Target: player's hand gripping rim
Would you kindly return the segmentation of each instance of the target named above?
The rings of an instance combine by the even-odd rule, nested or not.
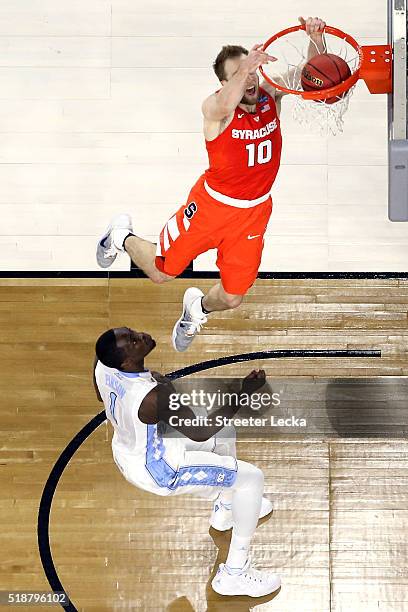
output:
[[[324,33],[324,30],[326,26],[326,22],[321,19],[317,17],[313,18],[309,17],[306,19],[300,16],[298,19],[301,25],[305,27],[306,34],[312,39],[321,39]]]

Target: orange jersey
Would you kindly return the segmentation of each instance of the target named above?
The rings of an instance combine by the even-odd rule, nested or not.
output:
[[[211,141],[205,141],[209,159],[209,166],[204,175],[205,181],[211,189],[231,198],[243,200],[255,200],[269,193],[275,180],[280,164],[282,141],[280,124],[274,99],[264,89],[259,89],[259,95],[255,113],[249,113],[238,107],[236,108],[232,122],[217,138]]]

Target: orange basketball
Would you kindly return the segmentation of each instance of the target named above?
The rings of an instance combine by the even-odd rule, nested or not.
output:
[[[330,88],[339,84],[351,76],[351,71],[346,61],[342,58],[334,54],[327,53],[317,55],[310,59],[305,65],[302,71],[301,80],[301,84],[304,91],[313,91]],[[339,97],[335,96],[325,100],[326,103],[331,104],[337,101]]]

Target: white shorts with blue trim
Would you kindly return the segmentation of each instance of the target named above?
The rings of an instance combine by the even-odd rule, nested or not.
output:
[[[137,487],[160,496],[187,494],[215,501],[222,488],[232,487],[236,479],[238,467],[235,455],[235,437],[215,437],[200,443],[189,440],[174,440],[174,459],[178,455],[177,462],[172,462],[172,453],[161,454],[160,439],[155,438],[155,426],[148,426],[150,437],[145,461],[135,457],[114,453],[115,461],[127,481]],[[170,440],[166,445],[168,451],[172,445]]]

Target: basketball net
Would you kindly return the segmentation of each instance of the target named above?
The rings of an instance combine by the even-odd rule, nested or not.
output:
[[[274,41],[267,48],[268,53],[278,58],[278,61],[263,67],[264,74],[269,70],[271,79],[282,85],[293,93],[302,92],[301,79],[302,71],[309,58],[309,47],[314,45],[317,54],[324,53],[333,53],[346,61],[352,74],[359,68],[359,54],[354,47],[343,38],[326,33],[323,37],[324,48],[321,52],[316,43],[308,36],[304,30],[300,29]],[[301,95],[293,95],[293,117],[300,124],[324,136],[330,134],[335,135],[343,131],[344,117],[355,87],[355,84],[346,91],[337,96],[337,101],[330,104],[326,103],[324,99],[315,100],[305,98]]]

